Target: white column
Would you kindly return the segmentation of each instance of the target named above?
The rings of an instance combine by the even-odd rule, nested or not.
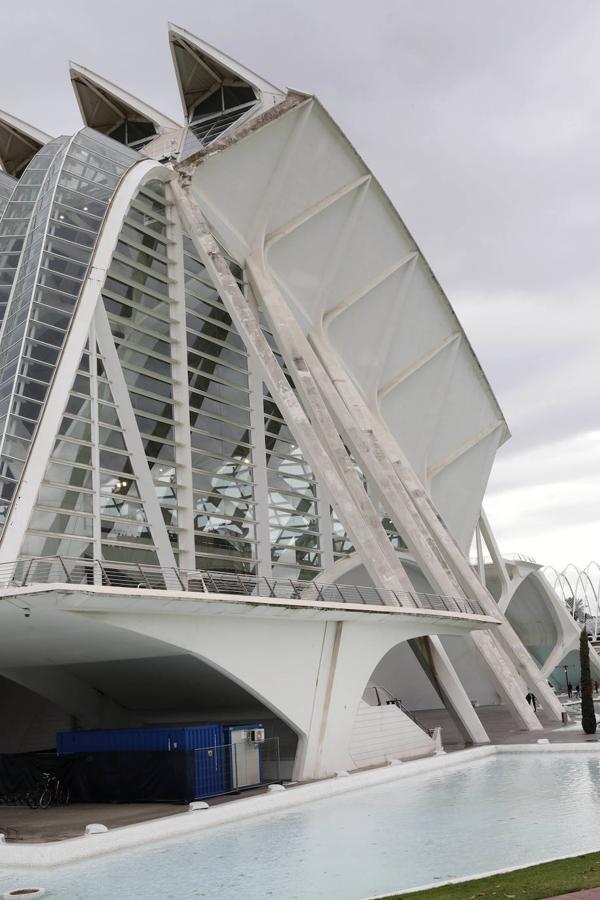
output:
[[[183,239],[181,222],[175,208],[170,189],[167,184],[167,212],[169,223],[167,230],[169,262],[171,313],[172,372],[174,416],[175,458],[177,478],[177,498],[179,546],[179,567],[184,570],[195,570],[194,517],[194,506],[192,476],[192,461],[190,431],[188,364]]]
[[[497,602],[499,608],[503,614],[506,612],[511,594],[511,579],[507,569],[503,558],[488,521],[487,516],[482,508],[477,527],[480,543],[482,538],[487,548],[496,571],[501,587],[501,594]]]
[[[100,494],[101,490],[100,467],[99,434],[98,379],[98,355],[94,322],[92,321],[89,332],[90,400],[91,433],[92,445],[92,479],[93,495],[92,499],[93,517],[93,547],[94,559],[102,560],[101,525],[101,509]],[[99,566],[94,565],[94,583],[102,584],[102,572]]]
[[[485,562],[479,521],[478,521],[475,532],[476,544],[477,563],[479,578],[483,585],[486,585],[485,570]]]
[[[254,494],[256,517],[257,559],[258,575],[269,578],[272,574],[272,567],[270,547],[269,502],[267,463],[265,438],[263,381],[260,370],[253,355],[250,351],[248,357],[248,370],[250,391],[252,448],[253,478],[255,483]]]

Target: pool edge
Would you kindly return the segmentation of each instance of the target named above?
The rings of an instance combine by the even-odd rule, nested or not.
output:
[[[531,753],[600,752],[600,743],[560,743],[536,744],[483,745],[451,753],[425,757],[396,765],[389,765],[293,787],[285,790],[242,799],[201,810],[187,811],[175,815],[119,827],[97,834],[87,834],[50,843],[0,844],[0,868],[44,869],[85,860],[129,849],[139,848],[204,831],[208,829],[292,808],[312,801],[336,796],[402,779],[418,774],[448,769],[493,756],[514,753]],[[430,885],[411,889],[410,892],[427,889]],[[485,876],[474,875],[461,880]],[[437,886],[452,882],[436,882]]]
[[[138,848],[197,833],[212,828],[288,809],[307,803],[406,778],[412,775],[451,768],[473,761],[495,755],[497,748],[493,745],[483,745],[448,754],[425,757],[396,765],[388,765],[365,771],[351,773],[346,777],[335,777],[292,787],[285,790],[237,800],[233,802],[114,828],[103,833],[82,835],[50,843],[0,844],[0,868],[21,868],[42,869],[54,867],[132,848]]]

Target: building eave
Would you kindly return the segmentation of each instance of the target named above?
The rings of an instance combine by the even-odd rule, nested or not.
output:
[[[9,175],[14,176],[21,171],[41,148],[53,138],[51,136],[8,113],[0,110],[0,164],[3,170]]]
[[[76,63],[70,61],[69,66],[70,78],[84,123],[89,126],[105,133],[129,118],[136,121],[148,122],[154,125],[158,134],[180,128],[179,124],[131,94],[125,91],[103,77]],[[86,94],[87,92],[94,93],[102,105],[102,115],[97,108],[93,109]]]
[[[202,96],[208,94],[229,77],[252,87],[263,101],[263,105],[268,106],[283,100],[286,92],[263,78],[213,46],[173,23],[169,23],[169,40],[180,94],[185,115],[188,117],[193,107]],[[182,68],[178,49],[197,59],[197,70],[194,78],[188,80]]]

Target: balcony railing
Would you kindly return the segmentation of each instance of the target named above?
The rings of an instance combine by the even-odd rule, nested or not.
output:
[[[396,606],[407,608],[419,608],[481,616],[486,614],[478,602],[464,598],[450,597],[432,593],[385,591],[374,587],[342,584],[324,584],[317,581],[302,581],[284,578],[255,576],[247,574],[210,571],[193,571],[174,568],[163,568],[144,564],[113,562],[56,556],[26,559],[0,565],[0,589],[55,583],[86,586],[104,586],[137,590],[188,592],[296,600],[325,604],[338,603]]]

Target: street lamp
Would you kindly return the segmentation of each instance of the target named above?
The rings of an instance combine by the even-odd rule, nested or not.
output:
[[[571,666],[566,665],[562,665],[565,673],[565,676],[567,695],[569,691],[568,668]]]

